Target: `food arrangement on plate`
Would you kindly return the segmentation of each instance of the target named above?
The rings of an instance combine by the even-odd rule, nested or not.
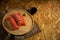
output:
[[[16,14],[13,14],[8,17],[7,18],[7,22],[8,20],[13,30],[15,30],[19,28],[21,26],[25,26],[26,24],[25,20],[23,15],[19,13],[14,13]]]
[[[34,23],[32,18],[30,14],[25,10],[21,9],[22,10],[14,9],[9,11],[8,11],[3,18],[2,23],[2,24],[4,28],[7,32],[12,34],[15,35],[22,35],[27,33],[32,30],[33,26]]]

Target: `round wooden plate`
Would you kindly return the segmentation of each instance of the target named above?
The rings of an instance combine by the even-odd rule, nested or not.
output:
[[[7,12],[3,18],[2,23],[4,29],[9,33],[15,35],[22,35],[27,33],[32,30],[34,24],[33,20],[31,16],[26,10],[22,9],[14,9],[10,10]],[[11,15],[17,12],[20,12],[22,15],[25,14],[24,18],[26,22],[26,26],[20,26],[19,29],[15,30],[12,30],[8,27],[11,26],[7,23],[6,18]]]

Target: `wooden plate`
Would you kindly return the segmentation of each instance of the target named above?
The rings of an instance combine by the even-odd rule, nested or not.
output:
[[[8,11],[3,18],[2,23],[4,29],[9,33],[15,35],[22,35],[27,33],[32,30],[34,24],[33,20],[31,16],[26,10],[20,9],[11,9],[13,10],[8,10]],[[19,29],[15,30],[11,30],[9,27],[9,25],[6,21],[6,18],[14,13],[17,13],[15,12],[19,12],[23,15],[24,14],[26,14],[26,16],[24,16],[24,18],[26,22],[26,26],[20,26]]]

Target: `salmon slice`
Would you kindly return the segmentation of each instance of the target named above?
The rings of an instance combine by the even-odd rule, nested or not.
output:
[[[17,25],[21,26],[25,26],[26,24],[24,20],[24,18],[22,14],[18,13],[17,13],[13,15],[12,16],[16,22],[17,24]]]
[[[19,27],[16,23],[13,17],[11,16],[10,15],[7,19],[10,23],[12,27],[13,30],[14,28],[14,30],[19,28]]]

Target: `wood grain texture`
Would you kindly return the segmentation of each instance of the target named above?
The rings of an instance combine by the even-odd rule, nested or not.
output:
[[[36,7],[38,11],[36,12],[37,13],[32,16],[33,18],[37,23],[40,27],[42,31],[38,34],[34,35],[34,36],[24,40],[60,40],[59,37],[60,39],[60,26],[59,28],[60,24],[60,1],[58,0],[12,0],[14,1],[10,0],[12,1],[7,2],[7,4],[3,4],[6,2],[2,2],[2,6],[0,7],[1,9],[0,10],[4,10],[7,6],[10,8],[21,8],[23,6],[27,9],[29,9],[31,7]],[[4,7],[4,5],[5,5],[5,6]]]

